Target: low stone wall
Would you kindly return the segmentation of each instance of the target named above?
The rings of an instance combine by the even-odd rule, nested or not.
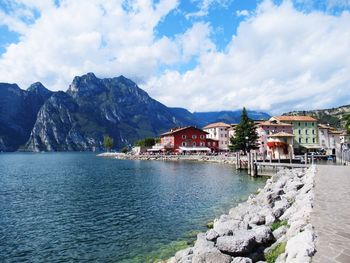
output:
[[[190,161],[211,162],[220,163],[235,164],[236,159],[232,156],[225,156],[224,154],[215,156],[203,155],[137,155],[118,153],[103,153],[96,156],[102,157],[105,157],[121,159],[128,160],[147,160],[170,161]]]
[[[214,221],[213,228],[204,233],[198,234],[197,239],[194,246],[177,252],[174,257],[170,258],[166,263],[238,263],[261,262],[310,262],[315,251],[315,236],[310,220],[314,196],[314,183],[315,167],[305,169],[286,169],[281,171],[268,180],[264,188],[256,195],[251,195],[247,201],[230,210],[228,215],[223,215]]]

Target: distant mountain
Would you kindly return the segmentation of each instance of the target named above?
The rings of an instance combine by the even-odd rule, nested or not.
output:
[[[345,125],[346,122],[345,117],[350,115],[350,105],[344,105],[346,106],[342,106],[334,108],[318,110],[302,111],[294,111],[282,114],[285,115],[307,115],[312,116],[316,118],[320,121],[320,123],[328,124],[334,127],[344,129]]]
[[[59,92],[51,97],[43,106],[40,111],[26,148],[31,151],[84,151],[103,147],[103,135],[109,135],[114,139],[115,147],[119,148],[131,144],[137,139],[157,136],[171,127],[187,125],[192,123],[175,114],[168,108],[152,98],[132,81],[122,76],[115,78],[99,79],[92,73],[79,77],[75,77],[67,92]]]
[[[22,90],[15,84],[0,83],[0,151],[14,151],[18,149],[32,151],[86,151],[103,148],[103,136],[108,135],[113,138],[115,149],[132,144],[136,140],[147,137],[155,137],[173,127],[192,125],[202,127],[212,122],[223,121],[229,123],[237,123],[240,119],[241,111],[201,112],[192,113],[182,108],[169,108],[152,98],[132,81],[122,76],[114,78],[99,79],[92,72],[82,76],[75,77],[67,91],[51,92],[40,83],[35,83],[26,90]],[[269,115],[261,112],[249,111],[249,116],[254,119],[267,119]]]
[[[46,100],[52,95],[52,92],[45,88],[40,82],[32,84],[27,90],[20,89],[16,84],[0,83],[0,151],[12,151],[17,150],[20,146],[25,144],[29,137],[31,131],[36,120],[37,113]]]
[[[208,112],[195,112],[194,111],[193,116],[196,122],[197,122],[201,125],[199,126],[204,126],[210,123],[217,122],[224,122],[229,124],[238,123],[240,122],[241,114],[242,110],[237,110],[235,111],[230,111]],[[255,120],[259,120],[268,119],[271,117],[269,114],[262,112],[252,111],[248,111],[248,115],[251,119]]]

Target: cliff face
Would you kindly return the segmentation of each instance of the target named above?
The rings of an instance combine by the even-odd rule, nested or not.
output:
[[[122,76],[115,78],[102,79],[96,78],[94,74],[90,73],[80,77],[75,77],[67,92],[59,92],[53,95],[41,108],[27,144],[27,149],[31,151],[82,151],[98,149],[102,147],[104,134],[113,137],[116,149],[131,144],[139,138],[157,136],[171,127],[191,124],[172,113],[170,109],[150,97],[146,92],[142,90],[132,81]]]
[[[0,151],[12,151],[16,150],[28,140],[30,133],[36,120],[37,113],[46,100],[51,96],[52,92],[47,89],[40,83],[33,83],[26,91],[21,89],[15,84],[0,83]]]

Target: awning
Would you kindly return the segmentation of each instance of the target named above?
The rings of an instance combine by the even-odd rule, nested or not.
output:
[[[152,148],[151,149],[147,149],[148,152],[158,152],[164,150],[159,148],[160,149],[155,148],[157,149]]]
[[[181,151],[203,151],[210,152],[211,150],[210,148],[206,147],[179,147]]]
[[[300,145],[303,147],[307,149],[321,149],[322,147],[321,146],[313,145]]]

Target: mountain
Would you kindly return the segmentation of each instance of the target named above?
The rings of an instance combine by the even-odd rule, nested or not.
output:
[[[334,127],[344,129],[346,121],[345,117],[349,116],[350,114],[350,105],[345,105],[338,107],[334,108],[317,110],[303,111],[295,111],[282,114],[285,115],[309,115],[314,117],[318,119],[320,123],[328,124]]]
[[[114,140],[114,147],[118,148],[132,144],[136,140],[147,137],[155,137],[173,127],[192,125],[200,128],[211,122],[224,121],[228,123],[234,123],[239,122],[241,111],[203,112],[192,113],[182,108],[169,108],[152,98],[132,81],[122,76],[114,78],[99,79],[92,73],[74,78],[67,91],[51,92],[38,82],[33,84],[26,90],[22,90],[15,84],[0,83],[0,151],[26,150],[31,151],[85,151],[103,148],[103,135],[110,135]],[[254,119],[269,118],[268,114],[259,112],[249,111],[249,116]]]
[[[242,111],[241,110],[237,110],[235,111],[230,111],[208,112],[194,112],[193,114],[194,120],[202,126],[215,122],[223,122],[231,124],[235,123],[239,123],[240,121]],[[249,117],[254,120],[258,120],[267,119],[271,117],[269,114],[263,112],[251,111],[247,111]]]
[[[37,113],[46,100],[52,95],[52,92],[45,88],[40,82],[32,84],[27,90],[22,90],[16,84],[0,83],[0,151],[12,151],[17,150],[20,146],[25,144],[29,137],[31,131],[36,120]]]
[[[133,82],[123,76],[113,78],[99,79],[92,72],[80,77],[75,77],[67,92],[59,92],[51,96],[41,108],[27,144],[27,149],[31,151],[85,151],[103,147],[103,136],[108,135],[112,137],[116,148],[120,148],[126,145],[132,144],[135,140],[146,137],[154,137],[174,126],[181,126],[193,124],[191,122],[175,114],[167,107],[153,99]]]

